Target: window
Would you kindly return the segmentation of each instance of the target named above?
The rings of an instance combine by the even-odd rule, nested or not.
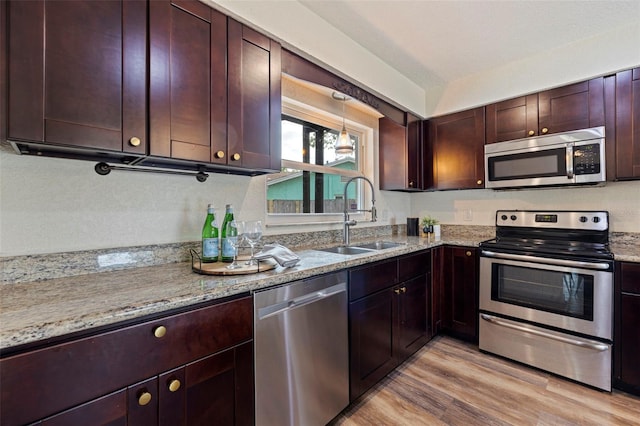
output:
[[[282,121],[282,172],[267,177],[267,213],[272,214],[335,214],[344,212],[344,186],[350,178],[361,175],[359,161],[359,147],[362,134],[350,130],[350,137],[354,150],[352,154],[342,156],[335,153],[334,149],[340,130],[320,124],[283,114]],[[346,201],[350,209],[356,209],[361,203],[358,184],[351,184],[348,189]]]

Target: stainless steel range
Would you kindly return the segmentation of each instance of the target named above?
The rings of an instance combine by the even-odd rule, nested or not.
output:
[[[504,210],[496,212],[496,238],[481,243],[480,270],[480,297],[479,346],[481,350],[503,356],[607,391],[611,390],[612,338],[613,334],[613,256],[609,249],[608,230],[609,226],[608,213],[604,211],[519,211]]]

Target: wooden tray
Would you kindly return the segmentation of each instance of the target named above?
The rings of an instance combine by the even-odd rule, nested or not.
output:
[[[192,251],[192,270],[197,273],[208,275],[240,275],[253,274],[270,270],[275,269],[277,262],[272,259],[261,260],[258,265],[245,265],[245,263],[249,258],[249,256],[238,256],[237,263],[242,267],[235,269],[228,269],[227,267],[230,263],[217,262],[211,263],[201,263],[199,255]]]

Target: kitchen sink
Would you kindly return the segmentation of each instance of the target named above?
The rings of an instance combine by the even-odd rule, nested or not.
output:
[[[378,250],[393,248],[404,245],[403,243],[398,243],[383,241],[377,241],[372,243],[353,245],[355,246],[341,246],[318,249],[316,250],[347,255],[354,255],[368,253]]]
[[[372,249],[358,247],[350,246],[339,246],[335,247],[332,247],[320,249],[316,249],[316,250],[347,255],[354,255],[358,254],[371,253]]]
[[[363,248],[376,250],[380,250],[398,247],[404,245],[403,243],[398,243],[383,241],[378,241],[374,242],[365,244],[360,244],[356,247],[361,248]]]

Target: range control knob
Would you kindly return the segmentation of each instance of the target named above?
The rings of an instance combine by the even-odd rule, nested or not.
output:
[[[588,218],[585,216],[581,216],[579,219],[580,222],[584,223],[588,221]]]
[[[517,219],[517,216],[515,215],[511,215],[510,218],[513,222],[514,221]]]
[[[508,219],[507,215],[502,215],[501,218],[504,222],[505,221]]]
[[[598,223],[600,222],[600,218],[598,216],[594,216],[592,219],[592,220],[594,223]]]

